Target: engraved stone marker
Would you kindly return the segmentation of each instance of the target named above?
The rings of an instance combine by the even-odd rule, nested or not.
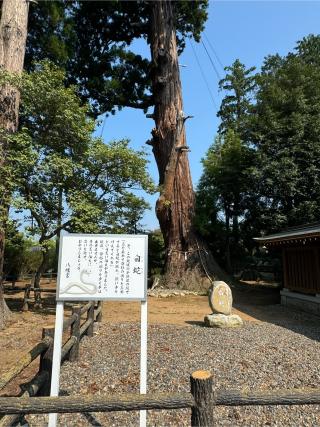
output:
[[[221,281],[215,281],[213,285],[209,290],[209,304],[211,308],[213,313],[218,314],[230,315],[232,310],[232,293],[230,288],[225,282]]]

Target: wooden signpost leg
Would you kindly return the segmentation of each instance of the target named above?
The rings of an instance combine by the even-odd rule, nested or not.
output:
[[[59,392],[59,379],[60,375],[61,355],[62,340],[63,328],[64,306],[64,301],[57,301],[56,310],[55,331],[54,338],[53,359],[52,366],[52,370],[51,387],[50,396],[58,396]],[[56,427],[57,423],[57,413],[50,413],[48,427]]]
[[[147,390],[147,300],[141,302],[141,341],[140,364],[140,394],[146,394]],[[140,427],[146,427],[146,410],[140,410]]]

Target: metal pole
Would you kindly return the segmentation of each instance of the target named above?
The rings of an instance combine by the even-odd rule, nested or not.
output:
[[[147,390],[147,300],[145,301],[141,301],[141,341],[140,362],[140,394],[146,394]],[[140,427],[146,427],[146,410],[140,410]]]
[[[56,310],[55,330],[54,337],[53,359],[52,366],[52,370],[51,385],[50,396],[58,396],[59,394],[60,367],[61,363],[61,354],[62,340],[63,328],[64,306],[64,301],[57,301]],[[50,413],[48,427],[56,427],[57,423],[57,413]]]

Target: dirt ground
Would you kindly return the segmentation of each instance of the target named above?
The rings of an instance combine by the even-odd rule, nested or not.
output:
[[[33,309],[33,303],[30,304],[30,311],[26,312],[21,311],[23,299],[23,283],[16,283],[17,289],[11,289],[10,285],[6,285],[6,300],[13,313],[13,320],[10,326],[0,333],[0,376],[26,352],[41,340],[42,328],[46,326],[53,326],[55,317],[55,292],[43,293],[43,308],[37,311]],[[158,324],[165,323],[189,326],[196,324],[202,324],[204,316],[210,312],[207,296],[194,296],[160,298],[148,297],[148,320],[150,324]],[[232,312],[241,316],[243,320],[252,322],[267,321],[278,314],[273,308],[275,304],[279,302],[279,290],[273,289],[259,289],[253,286],[249,286],[238,289],[233,289],[234,307]],[[103,322],[131,322],[140,320],[140,304],[136,302],[114,302],[108,301],[103,303]],[[38,358],[32,365],[17,378],[16,384],[27,381],[28,377],[37,370]],[[70,304],[66,304],[65,316],[70,316]],[[48,284],[44,282],[43,286],[54,289],[55,283]],[[6,389],[6,394],[12,392],[17,388],[15,384],[10,390]]]

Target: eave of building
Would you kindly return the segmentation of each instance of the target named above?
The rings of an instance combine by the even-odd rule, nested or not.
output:
[[[273,246],[293,244],[304,244],[314,242],[320,240],[320,227],[319,225],[316,227],[309,227],[292,230],[262,237],[254,238],[254,240],[266,246]]]

